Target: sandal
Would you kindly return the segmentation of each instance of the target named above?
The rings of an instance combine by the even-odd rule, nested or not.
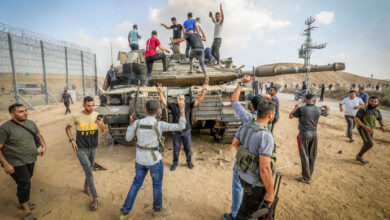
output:
[[[369,161],[364,159],[363,157],[358,157],[357,155],[356,160],[364,164],[368,164],[369,162]]]
[[[28,202],[28,206],[30,210],[36,209],[35,208],[35,204],[30,202]],[[19,204],[19,209],[23,209],[24,208],[20,205]]]
[[[98,208],[98,201],[94,201],[96,200],[92,201],[91,205],[90,206],[90,210],[93,211],[97,210]]]
[[[24,220],[35,220],[38,218],[31,212],[30,212],[24,216]]]
[[[299,182],[307,184],[310,184],[310,181],[308,180],[306,180],[302,178],[297,178],[296,180]]]

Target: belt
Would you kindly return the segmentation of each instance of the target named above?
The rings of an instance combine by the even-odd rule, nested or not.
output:
[[[157,147],[152,147],[154,148],[146,147],[145,147],[137,145],[137,147],[144,150],[148,150],[151,151],[152,156],[154,161],[158,160],[157,159],[157,157],[154,151],[158,151],[160,149]]]

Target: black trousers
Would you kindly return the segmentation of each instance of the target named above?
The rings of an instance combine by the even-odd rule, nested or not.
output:
[[[273,132],[275,125],[279,119],[274,119],[272,122],[271,129],[270,130],[273,135]]]
[[[164,54],[156,53],[155,55],[151,56],[145,58],[147,66],[147,81],[150,77],[152,72],[153,66],[154,61],[158,60],[162,60],[163,64],[163,71],[167,71],[166,56]]]
[[[263,200],[266,193],[266,189],[263,187],[252,187],[252,185],[244,181],[240,178],[240,180],[243,190],[243,195],[241,205],[239,210],[234,220],[248,220],[252,219],[251,216],[255,211],[257,211],[261,204]]]
[[[374,144],[373,139],[373,132],[369,133],[366,132],[363,128],[359,127],[358,126],[358,131],[360,135],[361,136],[363,141],[363,145],[358,155],[360,157],[362,157],[366,152],[372,148]]]
[[[191,162],[191,129],[190,129],[181,132],[175,131],[172,132],[173,138],[173,164],[178,164],[181,146],[181,143],[183,143],[184,149],[186,156],[186,163]]]
[[[317,152],[318,140],[317,135],[311,136],[306,137],[301,134],[299,134],[297,138],[299,151],[301,159],[302,173],[303,179],[306,180],[310,181],[314,170],[314,166],[316,158]]]
[[[70,114],[71,112],[71,111],[69,107],[70,106],[70,102],[64,102],[64,104],[66,108],[65,115],[69,112]]]
[[[34,167],[35,163],[30,163],[32,164],[27,164],[22,166],[18,166],[14,167],[15,172],[10,176],[13,178],[17,185],[17,196],[20,204],[22,204],[29,201],[30,197],[31,179],[33,175]]]

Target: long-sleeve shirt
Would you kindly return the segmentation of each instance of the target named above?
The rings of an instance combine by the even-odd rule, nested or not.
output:
[[[137,134],[137,144],[144,147],[155,148],[159,146],[158,138],[154,130],[148,129],[144,129],[138,128],[135,135],[135,131],[137,126],[137,119],[132,125],[128,127],[126,134],[126,141],[131,141]],[[153,160],[152,151],[148,150],[141,149],[137,147],[136,152],[136,162],[141,165],[150,166],[155,164],[162,160],[162,157],[158,150],[154,152],[158,160]],[[158,124],[157,129],[161,136],[163,132],[168,131],[180,131],[185,129],[186,125],[186,121],[185,117],[180,117],[179,123],[169,123],[161,121]],[[154,125],[157,119],[150,116],[140,119],[140,125]]]
[[[242,124],[243,125],[244,125],[249,122],[252,121],[252,113],[251,113],[245,109],[239,101],[237,101],[232,103],[232,106],[236,114],[241,118]],[[239,130],[237,130],[236,134],[236,138],[239,134]],[[257,115],[257,112],[256,113]]]

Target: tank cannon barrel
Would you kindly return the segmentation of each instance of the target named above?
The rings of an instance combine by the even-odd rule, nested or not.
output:
[[[333,71],[336,71],[345,70],[345,63],[341,63],[337,62],[336,63],[325,65],[319,65],[303,67],[280,68],[279,68],[275,66],[259,66],[255,68],[254,73],[257,77],[264,77],[280,75],[291,74],[301,73],[312,72]],[[241,77],[245,75],[253,75],[253,71],[242,71],[240,75]]]

